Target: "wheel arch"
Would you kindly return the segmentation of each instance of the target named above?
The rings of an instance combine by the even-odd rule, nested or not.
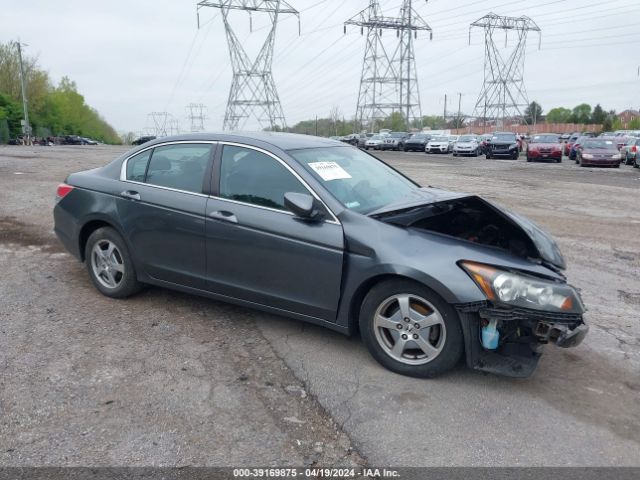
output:
[[[90,235],[99,228],[108,227],[112,228],[118,232],[125,240],[125,243],[128,243],[125,238],[122,231],[117,227],[113,221],[101,217],[97,218],[88,219],[82,226],[79,231],[78,238],[78,244],[81,261],[85,261],[85,248]]]
[[[452,293],[445,288],[440,282],[426,275],[413,275],[409,272],[386,272],[373,275],[361,282],[355,290],[349,301],[348,314],[348,328],[349,334],[354,334],[358,333],[359,327],[359,316],[363,301],[366,296],[376,285],[389,280],[405,280],[417,283],[431,290],[436,294],[441,297],[443,301],[453,306],[456,302],[452,297]]]

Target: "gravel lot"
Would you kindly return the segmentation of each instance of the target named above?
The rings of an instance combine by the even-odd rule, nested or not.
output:
[[[392,152],[378,155],[423,184],[476,193],[531,217],[556,237],[567,259],[569,281],[582,289],[591,331],[584,344],[572,350],[549,347],[532,379],[507,379],[459,368],[444,377],[427,381],[402,377],[381,369],[358,341],[321,328],[251,310],[155,288],[122,302],[106,299],[91,286],[83,266],[62,251],[53,234],[51,210],[56,185],[71,172],[102,165],[125,149],[114,147],[82,147],[0,147],[0,371],[0,465],[301,465],[364,464],[404,466],[601,465],[640,466],[640,247],[639,170],[624,166],[619,169],[579,168],[566,160],[558,165]]]

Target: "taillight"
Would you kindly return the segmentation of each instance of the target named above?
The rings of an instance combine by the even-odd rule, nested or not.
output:
[[[63,198],[74,189],[74,187],[63,183],[64,184],[60,184],[57,188],[56,195],[56,200],[60,200]]]
[[[635,153],[636,151],[637,153],[637,146],[635,145],[633,145],[631,149],[631,151]]]

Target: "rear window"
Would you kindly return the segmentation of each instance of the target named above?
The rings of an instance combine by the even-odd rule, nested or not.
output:
[[[155,148],[148,167],[145,181],[150,184],[195,193],[202,193],[205,171],[210,157],[212,145],[208,144],[174,144]]]

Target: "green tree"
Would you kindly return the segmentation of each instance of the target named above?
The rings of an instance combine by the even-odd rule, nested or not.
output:
[[[594,107],[592,114],[591,115],[591,123],[596,124],[601,124],[604,122],[608,115],[601,106],[602,105],[598,104]]]
[[[583,103],[573,108],[571,118],[572,123],[584,124],[588,124],[591,119],[591,113],[592,107],[588,104]]]
[[[572,114],[572,110],[562,107],[552,108],[547,114],[546,117],[546,123],[567,123],[570,121]]]
[[[10,137],[10,134],[7,120],[5,119],[0,119],[0,144],[7,144]]]
[[[535,101],[532,101],[525,110],[524,115],[524,121],[529,125],[533,125],[539,123],[541,119],[543,111],[541,105]]]
[[[638,118],[634,118],[634,119],[630,121],[628,125],[628,129],[635,130],[636,130],[640,129],[640,119]]]
[[[611,115],[607,115],[603,121],[602,124],[602,131],[604,132],[613,130],[613,119]]]

